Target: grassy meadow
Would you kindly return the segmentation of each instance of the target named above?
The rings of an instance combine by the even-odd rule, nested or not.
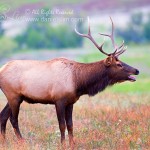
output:
[[[84,150],[129,150],[127,149],[136,150],[148,150],[150,147],[150,45],[142,46],[131,45],[125,53],[120,57],[122,61],[134,66],[140,70],[140,75],[136,77],[137,81],[133,83],[127,82],[120,84],[107,88],[104,92],[100,93],[93,97],[83,96],[80,99],[74,106],[73,119],[74,125],[75,149]],[[25,142],[18,142],[9,121],[7,125],[6,143],[0,143],[0,149],[9,150],[50,150],[61,149],[60,142],[60,134],[57,121],[55,109],[54,105],[42,105],[38,104],[34,105],[30,105],[26,103],[22,103],[20,110],[19,119],[21,133],[25,139]],[[90,62],[102,59],[102,54],[98,53],[93,53],[78,59],[79,61],[84,62]],[[1,94],[0,101],[0,110],[2,110],[6,103],[6,99],[3,94]],[[67,149],[69,149],[68,144],[68,136],[67,139]]]

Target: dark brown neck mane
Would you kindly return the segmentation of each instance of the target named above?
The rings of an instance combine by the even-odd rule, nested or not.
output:
[[[75,76],[77,83],[75,83],[76,85],[76,91],[78,96],[84,95],[85,94],[89,94],[87,95],[92,96],[94,95],[101,91],[103,91],[107,86],[112,85],[115,83],[111,80],[113,79],[109,79],[108,74],[108,70],[105,66],[103,62],[104,61],[99,61],[101,62],[97,62],[88,64],[78,64],[76,67],[75,72]]]

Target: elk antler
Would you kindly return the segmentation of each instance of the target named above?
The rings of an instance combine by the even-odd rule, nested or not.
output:
[[[114,47],[115,51],[109,55],[118,56],[124,52],[125,52],[126,48],[125,46],[124,48],[124,40],[121,46],[119,48],[116,44],[115,46],[114,35],[114,26],[112,18],[110,16],[110,18],[112,25],[112,31],[110,35],[109,34],[105,34],[99,33],[100,35],[107,36],[111,39],[113,47]]]
[[[109,54],[105,52],[104,53],[103,47],[104,43],[101,44],[101,46],[98,45],[93,38],[91,34],[90,27],[89,16],[88,19],[88,26],[89,24],[88,34],[82,34],[77,31],[75,27],[75,32],[79,35],[83,37],[85,37],[91,40],[96,47],[104,54],[108,56],[112,55],[117,57],[123,53],[126,49],[126,47],[124,47],[124,40],[121,46],[119,48],[116,44],[115,46],[114,35],[114,26],[111,16],[110,18],[112,25],[112,31],[110,35],[109,34],[105,34],[99,33],[100,35],[107,36],[111,39],[112,43],[113,46],[115,50],[114,52]]]
[[[93,38],[91,34],[90,27],[89,16],[88,18],[88,26],[89,26],[88,30],[88,34],[82,34],[77,31],[75,27],[75,32],[79,35],[83,37],[85,37],[91,40],[96,47],[104,54],[108,56],[110,55],[108,54],[107,53],[103,51],[102,46],[103,48],[104,43],[101,44],[101,46],[98,45]]]

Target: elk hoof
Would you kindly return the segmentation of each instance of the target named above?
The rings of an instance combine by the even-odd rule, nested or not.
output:
[[[27,142],[26,141],[24,138],[19,138],[18,141],[19,144],[23,144]]]
[[[69,143],[71,150],[73,150],[75,145],[75,142],[72,138],[69,142]]]

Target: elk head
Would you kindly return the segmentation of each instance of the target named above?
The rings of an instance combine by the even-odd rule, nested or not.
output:
[[[128,81],[132,81],[132,82],[136,81],[135,77],[131,76],[134,75],[138,75],[139,73],[140,72],[136,69],[119,60],[119,55],[120,55],[126,51],[126,47],[124,45],[124,40],[121,45],[122,46],[119,46],[115,45],[114,38],[114,25],[112,20],[110,16],[110,18],[112,25],[112,31],[110,35],[106,34],[98,33],[101,35],[106,36],[110,38],[114,49],[114,52],[110,53],[109,54],[104,51],[103,48],[104,43],[103,42],[100,46],[96,43],[91,34],[90,28],[89,17],[88,20],[89,27],[88,32],[88,34],[82,34],[77,31],[75,27],[75,32],[79,35],[83,37],[85,37],[91,40],[92,42],[99,50],[101,52],[107,56],[107,58],[102,61],[105,67],[105,70],[107,70],[107,74],[109,78],[110,80],[111,78],[111,83],[109,84],[113,84],[119,82]]]

